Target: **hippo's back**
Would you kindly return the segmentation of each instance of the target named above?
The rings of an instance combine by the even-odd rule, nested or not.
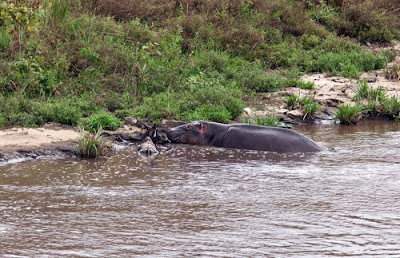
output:
[[[248,125],[244,124],[231,125],[223,139],[221,147],[230,148],[245,149],[262,151],[281,152],[279,153],[288,152],[317,152],[323,150],[315,142],[301,134],[300,134],[289,129],[261,126]]]

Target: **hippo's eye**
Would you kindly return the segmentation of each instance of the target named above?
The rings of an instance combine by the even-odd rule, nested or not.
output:
[[[188,130],[192,130],[194,127],[194,125],[192,124],[188,124],[187,128]]]

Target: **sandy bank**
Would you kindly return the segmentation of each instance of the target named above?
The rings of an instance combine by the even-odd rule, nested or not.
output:
[[[60,125],[53,123],[49,123],[40,128],[13,128],[0,130],[0,161],[6,161],[12,158],[27,157],[35,158],[39,156],[60,155],[75,156],[75,146],[79,139],[79,133],[73,127]]]

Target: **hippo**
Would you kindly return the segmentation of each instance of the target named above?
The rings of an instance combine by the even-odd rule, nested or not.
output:
[[[167,131],[167,136],[172,143],[181,143],[197,145],[206,145],[227,148],[242,149],[283,153],[306,152],[318,152],[323,150],[315,142],[301,134],[293,131],[289,129],[263,126],[259,126],[247,124],[231,124],[227,125],[213,122],[196,121],[172,128]]]
[[[148,135],[144,140],[142,144],[138,146],[138,150],[139,154],[150,155],[154,154],[158,154],[159,152],[156,147],[152,140]]]

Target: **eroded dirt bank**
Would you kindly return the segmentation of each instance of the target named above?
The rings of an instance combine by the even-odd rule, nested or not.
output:
[[[42,157],[77,157],[76,149],[80,135],[76,127],[67,126],[54,123],[48,123],[40,128],[12,128],[0,130],[0,165],[8,162],[14,160],[34,159]],[[171,120],[163,120],[158,127],[155,135],[154,123],[150,121],[143,121],[131,117],[127,117],[123,126],[114,131],[104,131],[103,136],[108,141],[114,141],[132,143],[137,143],[142,141],[147,136],[153,136],[158,143],[162,143],[167,141],[166,132],[167,128],[173,127],[182,124],[183,122]]]
[[[0,130],[0,163],[8,161],[12,159],[25,158],[36,158],[42,156],[76,156],[75,148],[79,138],[79,134],[75,128],[67,126],[51,123],[49,123],[40,128],[12,128]]]
[[[292,123],[307,122],[318,120],[333,120],[334,118],[336,109],[342,104],[356,104],[353,99],[359,85],[358,81],[366,80],[369,86],[375,88],[379,86],[385,89],[388,96],[395,96],[400,97],[400,84],[399,80],[390,80],[385,78],[383,69],[362,74],[358,80],[337,76],[331,76],[325,73],[304,75],[300,78],[304,81],[314,83],[315,89],[309,90],[296,88],[296,87],[282,89],[278,92],[266,93],[259,93],[254,100],[254,102],[248,103],[248,108],[246,108],[243,116],[248,117],[263,117],[273,113],[284,121]],[[303,121],[304,114],[301,109],[297,108],[293,110],[288,108],[284,98],[290,95],[295,95],[302,97],[306,96],[314,99],[321,106],[310,121]],[[397,51],[397,56],[387,67],[400,63],[400,42],[393,42],[390,47],[385,47]],[[370,46],[368,50],[376,52],[384,48],[374,47]]]

